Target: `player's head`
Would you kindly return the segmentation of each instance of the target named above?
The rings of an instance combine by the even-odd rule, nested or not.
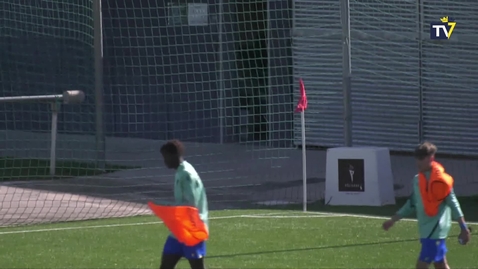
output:
[[[174,169],[178,168],[182,161],[184,152],[184,147],[182,143],[178,140],[171,140],[166,143],[161,147],[160,151],[163,157],[165,165],[169,168]]]
[[[430,169],[432,163],[435,159],[435,155],[437,151],[437,147],[433,144],[429,142],[422,142],[424,143],[418,145],[415,149],[414,154],[419,171],[426,171]]]

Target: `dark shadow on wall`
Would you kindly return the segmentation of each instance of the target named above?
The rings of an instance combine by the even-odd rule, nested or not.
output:
[[[151,1],[147,0],[129,1],[107,0],[103,6],[105,59],[105,97],[113,115],[113,124],[110,134],[116,136],[155,139],[167,139],[176,138],[187,141],[204,142],[219,142],[217,67],[217,52],[215,46],[219,40],[214,24],[189,27],[187,19],[187,2],[182,0],[166,1]],[[215,14],[217,6],[213,1],[202,1],[209,4],[209,13]]]
[[[244,142],[251,141],[267,141],[269,137],[269,111],[268,107],[269,103],[268,62],[267,33],[268,29],[267,18],[267,2],[262,0],[243,0],[237,2],[237,11],[239,34],[239,39],[236,46],[236,54],[239,79],[243,82],[238,90],[240,109],[245,110],[248,118],[247,125],[247,135]]]

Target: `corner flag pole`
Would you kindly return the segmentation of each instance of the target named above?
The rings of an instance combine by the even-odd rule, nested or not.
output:
[[[305,111],[308,105],[307,100],[304,83],[302,79],[300,79],[299,82],[300,94],[300,98],[296,107],[295,112],[301,112],[301,132],[302,140],[301,138],[302,146],[302,156],[303,188],[303,211],[306,212],[307,210],[307,169],[306,152],[305,119]]]
[[[306,148],[305,127],[305,111],[301,111],[301,124],[302,144],[302,162],[303,182],[303,211],[306,212],[307,210],[307,173],[306,152]]]

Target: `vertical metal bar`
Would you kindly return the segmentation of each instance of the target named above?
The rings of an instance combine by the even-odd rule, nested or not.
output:
[[[303,211],[307,213],[307,166],[306,145],[306,138],[305,117],[305,111],[301,111],[301,131],[302,151],[302,163],[303,183]]]
[[[305,117],[305,111],[301,113],[301,131],[302,161],[303,193],[303,211],[307,213],[307,158],[306,138]],[[293,42],[294,38],[294,34],[296,22],[295,11],[296,13],[295,4],[295,0],[291,0],[291,5],[292,13],[291,15],[292,19],[291,32],[290,32],[292,52],[292,63],[294,67],[294,44]],[[295,68],[293,69],[293,80],[294,86],[296,79]]]
[[[343,34],[342,32],[343,52],[343,97],[344,105],[343,103],[344,123],[344,138],[345,146],[350,147],[352,146],[352,116],[351,93],[351,43],[350,20],[350,0],[341,0],[341,10],[342,26]]]
[[[103,98],[103,42],[102,21],[101,0],[94,0],[93,6],[94,32],[94,50],[95,88],[95,105],[96,127],[96,160],[98,168],[104,170],[106,158],[105,153],[105,138],[104,129],[103,106],[104,105]]]
[[[224,143],[225,113],[224,109],[225,109],[224,99],[225,97],[224,69],[223,58],[223,0],[219,0],[219,21],[218,25],[219,27],[218,32],[219,38],[218,36],[219,42],[219,81],[219,114],[220,140],[221,145]]]
[[[424,19],[423,4],[423,0],[419,0],[417,8],[418,26],[418,55],[419,59],[418,60],[419,68],[418,72],[419,92],[418,100],[419,104],[418,127],[418,143],[422,142],[424,138],[423,113],[423,82],[422,78],[423,74],[423,65],[422,61],[423,53],[422,55],[423,49],[423,23]]]
[[[50,176],[55,176],[56,166],[56,152],[57,136],[58,122],[59,104],[56,102],[52,102],[54,103],[51,103],[52,116],[51,129],[51,135],[50,156]]]
[[[273,103],[272,93],[272,89],[273,89],[272,85],[271,68],[271,39],[272,41],[271,34],[271,16],[270,7],[271,9],[270,1],[272,0],[267,0],[267,24],[266,28],[267,32],[267,65],[268,81],[267,86],[268,84],[268,101],[267,105],[268,105],[267,111],[268,117],[268,128],[267,132],[268,136],[268,147],[273,147],[272,143],[273,123],[272,125],[273,120],[272,101]]]
[[[300,72],[296,71],[295,64],[296,64],[294,50],[295,52],[295,46],[294,42],[296,29],[295,30],[296,24],[296,0],[289,0],[290,2],[292,13],[291,15],[292,21],[291,29],[289,33],[291,42],[291,47],[292,69],[292,85],[297,85],[295,84],[299,82],[297,78],[302,74],[296,74]],[[295,119],[293,117],[293,131],[292,136],[295,141],[295,126],[294,128],[295,123]],[[296,92],[295,90],[292,90],[291,96],[291,100],[294,100]],[[291,89],[295,89],[295,87],[290,87]],[[303,148],[307,145],[302,145]],[[295,109],[295,106],[294,108],[291,109]]]

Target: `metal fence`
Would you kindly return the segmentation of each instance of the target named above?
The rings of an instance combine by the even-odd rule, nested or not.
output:
[[[429,140],[438,144],[442,152],[455,154],[476,155],[478,126],[474,116],[478,112],[477,71],[478,52],[475,50],[478,34],[473,28],[478,23],[476,3],[468,0],[454,1],[357,1],[295,1],[293,36],[294,74],[296,81],[300,76],[306,81],[308,93],[313,102],[307,115],[308,137],[307,145],[336,146],[344,144],[344,133],[352,136],[354,146],[385,146],[394,150],[407,151],[420,141]],[[431,23],[440,23],[443,16],[456,20],[456,26],[449,40],[430,40]],[[351,93],[352,128],[348,131],[344,127],[344,90]],[[347,61],[351,62],[351,85],[343,84],[343,74],[347,69]],[[350,56],[343,52],[344,41],[348,37],[350,41]],[[300,141],[300,137],[296,135],[296,142]],[[350,20],[350,27],[345,23]]]

